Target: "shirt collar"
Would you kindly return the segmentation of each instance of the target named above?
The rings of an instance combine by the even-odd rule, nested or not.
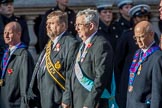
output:
[[[90,42],[96,33],[98,31],[95,31],[85,42],[86,46],[89,42],[90,44]]]
[[[10,52],[11,55],[14,51],[15,51],[17,47],[15,46],[19,46],[17,45],[21,44],[21,42],[17,44],[16,45],[9,48]]]
[[[65,32],[66,31],[63,32],[59,35],[53,40],[53,47],[54,47],[62,36]]]

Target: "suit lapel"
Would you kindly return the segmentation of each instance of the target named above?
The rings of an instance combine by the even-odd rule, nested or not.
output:
[[[52,50],[52,54],[51,55],[52,57],[50,58],[54,59],[59,53],[63,47],[64,46],[65,38],[67,33],[65,32],[59,40],[55,46]]]
[[[98,38],[97,32],[92,39],[90,43],[87,44],[91,44],[93,47],[94,42],[95,43],[97,36]],[[91,47],[87,47],[86,50],[87,54],[85,56],[84,60],[85,58],[86,60],[86,57],[89,52],[90,52],[92,48]]]

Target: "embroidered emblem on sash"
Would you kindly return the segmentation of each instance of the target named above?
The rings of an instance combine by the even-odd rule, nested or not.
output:
[[[55,68],[59,71],[61,68],[60,60],[59,62],[58,60],[55,64]]]

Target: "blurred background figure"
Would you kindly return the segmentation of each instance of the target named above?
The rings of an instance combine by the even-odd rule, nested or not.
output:
[[[100,34],[101,32],[103,36],[104,35],[107,40],[111,43],[113,50],[114,52],[115,50],[117,41],[119,37],[119,34],[118,29],[114,23],[114,22],[116,19],[116,15],[117,14],[113,13],[112,8],[113,10],[113,3],[115,2],[111,1],[103,0],[98,0],[96,4],[97,9],[99,16],[99,25],[98,30]]]
[[[49,38],[48,39],[46,28],[46,23],[48,14],[52,12],[52,11],[61,10],[62,12],[66,12],[68,15],[68,32],[72,34],[74,36],[76,35],[75,26],[74,28],[75,16],[76,18],[75,14],[76,15],[74,11],[68,8],[68,4],[69,0],[53,0],[57,2],[57,5],[49,10],[47,11],[46,12],[44,16],[42,18],[41,23],[39,27],[38,43],[39,44],[38,53],[40,53],[44,48],[44,47],[46,44]]]
[[[119,18],[116,23],[116,24],[118,27],[118,33],[120,34],[119,38],[123,32],[123,31],[127,30],[133,26],[133,21],[132,21],[130,16],[129,13],[128,13],[131,8],[132,8],[133,4],[133,0],[117,0],[116,2],[117,6],[119,9],[119,14],[120,14]]]
[[[20,23],[20,24],[22,28],[22,34],[21,41],[24,42],[28,47],[30,40],[28,30],[27,24],[25,20],[21,17],[18,17],[14,15],[14,3],[13,5],[14,0],[0,0],[0,6],[1,10],[0,12],[2,19],[3,25],[5,25],[10,22],[12,21],[16,21],[16,22]]]
[[[130,66],[135,52],[138,48],[138,45],[137,47],[136,42],[133,37],[134,35],[134,27],[131,28],[122,33],[122,35],[119,40],[117,44],[116,50],[115,63],[115,70],[116,88],[116,96],[117,102],[120,108],[125,108],[126,106],[126,101],[128,85],[129,71]],[[129,15],[132,19],[134,23],[134,26],[138,23],[142,21],[149,21],[150,17],[150,6],[145,4],[140,4],[132,7],[129,11]],[[155,38],[157,44],[159,43],[159,39],[158,39],[157,35],[153,38]]]

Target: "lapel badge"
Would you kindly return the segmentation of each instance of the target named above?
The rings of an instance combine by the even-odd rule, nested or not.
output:
[[[84,60],[84,58],[81,58],[80,62],[83,62]]]
[[[133,78],[134,77],[134,73],[130,73],[130,78]]]
[[[133,90],[133,86],[129,86],[128,89],[129,92],[132,92]]]
[[[60,61],[56,61],[56,63],[54,65],[57,70],[60,70],[61,69],[61,65]]]
[[[11,68],[7,69],[7,72],[10,76],[13,72],[13,69],[9,69]]]
[[[4,80],[2,79],[0,79],[0,86],[3,86],[4,82]]]
[[[90,48],[92,45],[92,43],[88,43],[87,46],[87,48]]]
[[[142,69],[142,65],[140,65],[138,69],[137,75],[140,75],[140,73]]]
[[[59,51],[61,46],[60,43],[57,43],[54,51]]]

